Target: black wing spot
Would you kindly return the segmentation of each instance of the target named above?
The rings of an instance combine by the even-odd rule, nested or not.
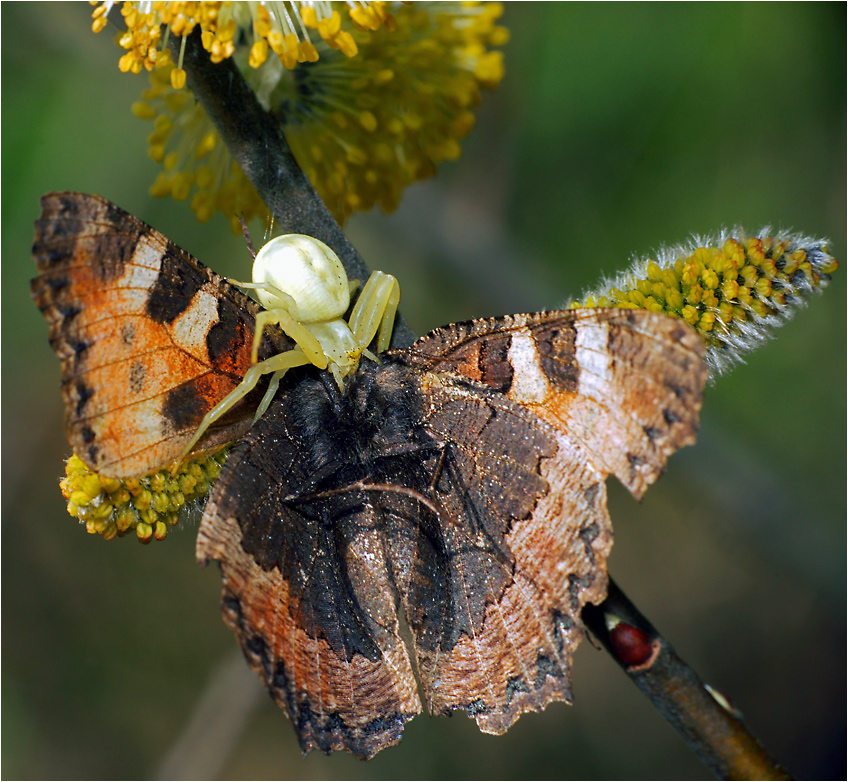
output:
[[[199,395],[196,381],[191,381],[171,390],[166,395],[162,411],[165,432],[176,431],[183,431],[190,428],[198,428],[207,411],[207,404],[203,397]]]
[[[147,314],[156,321],[163,324],[170,324],[188,309],[194,296],[200,291],[209,280],[203,271],[187,263],[180,248],[169,242],[167,250],[162,258],[160,271],[156,281],[150,292],[146,307]]]
[[[89,400],[95,395],[95,391],[84,383],[85,382],[81,380],[76,383],[77,399],[75,412],[78,417],[82,417],[85,408]]]
[[[480,354],[480,375],[486,385],[503,394],[507,394],[512,386],[514,375],[514,370],[508,356],[509,349],[512,341],[510,335],[504,335],[499,338],[492,337],[482,343]]]
[[[146,376],[146,367],[142,361],[135,361],[131,367],[129,380],[130,384],[130,388],[133,394],[139,394],[143,389]]]
[[[682,419],[678,415],[668,408],[663,408],[663,415],[664,419],[669,426],[671,426],[677,423],[680,423]]]
[[[662,430],[652,426],[648,425],[643,427],[645,433],[649,440],[653,443],[662,435]]]
[[[206,338],[206,347],[210,362],[221,371],[237,374],[238,369],[239,349],[244,345],[248,344],[253,335],[248,333],[246,325],[233,309],[231,304],[222,298],[218,303],[218,321],[210,328]]]
[[[127,346],[131,346],[135,338],[136,334],[135,326],[131,323],[125,323],[121,330],[121,342]]]
[[[534,682],[534,689],[540,689],[548,677],[558,679],[564,678],[566,674],[561,665],[546,655],[539,653],[537,660],[537,673]]]

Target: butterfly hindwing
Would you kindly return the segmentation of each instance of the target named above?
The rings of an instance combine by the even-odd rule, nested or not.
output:
[[[107,476],[132,477],[158,469],[179,457],[206,413],[239,383],[250,364],[250,348],[258,305],[151,227],[100,197],[74,193],[53,193],[43,196],[41,218],[37,221],[33,255],[40,274],[32,283],[33,297],[50,325],[50,342],[60,360],[67,435],[72,447],[92,469]],[[249,426],[256,399],[242,401],[211,427],[198,446],[198,451],[237,439]],[[280,352],[289,344],[277,331],[269,330],[262,344],[262,355]]]
[[[488,388],[452,375],[423,374],[415,376],[429,405],[420,425],[442,448],[441,464],[431,466],[436,478],[429,496],[440,512],[436,522],[442,547],[434,559],[441,567],[445,606],[438,643],[433,643],[432,617],[414,622],[419,601],[414,593],[405,594],[406,615],[414,633],[418,666],[428,710],[438,715],[460,708],[473,716],[482,730],[503,734],[523,711],[540,709],[553,700],[571,701],[571,654],[582,636],[579,613],[585,602],[599,602],[605,591],[605,560],[612,542],[602,474],[577,459],[566,459],[556,432],[545,426],[530,412]]]
[[[404,723],[421,710],[411,663],[401,636],[397,605],[397,565],[391,554],[409,557],[414,549],[419,502],[402,494],[359,491],[347,488],[368,477],[368,469],[378,467],[373,460],[356,458],[357,451],[372,450],[375,418],[360,420],[351,398],[339,399],[332,379],[324,385],[308,369],[306,378],[289,385],[230,455],[211,496],[198,533],[197,554],[200,561],[218,560],[223,577],[223,617],[235,632],[249,662],[292,721],[303,749],[346,750],[364,759],[400,739]],[[406,450],[408,464],[416,475],[424,472],[414,465],[424,443],[409,442],[404,411],[394,410],[395,426],[379,426],[385,447]]]

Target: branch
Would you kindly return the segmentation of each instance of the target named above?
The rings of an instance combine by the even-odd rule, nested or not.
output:
[[[598,606],[587,605],[581,614],[585,625],[671,725],[677,730],[706,766],[722,779],[790,779],[787,773],[769,757],[741,720],[741,715],[733,709],[719,693],[709,689],[689,666],[679,658],[672,647],[657,631],[610,578],[607,599]]]
[[[224,59],[220,64],[212,64],[202,45],[199,26],[186,40],[183,61],[188,85],[213,121],[227,146],[273,215],[283,233],[301,233],[320,239],[338,254],[350,278],[365,282],[370,274],[369,269],[304,174],[293,156],[277,121],[259,103],[231,58]],[[416,337],[398,312],[396,316],[391,346],[400,349],[411,344]],[[173,60],[179,58],[180,36],[171,36]]]
[[[600,606],[587,606],[583,611],[584,623],[709,768],[720,777],[731,779],[788,779],[786,773],[769,757],[728,705],[723,707],[696,675],[680,658],[610,579],[608,597]],[[225,142],[285,233],[304,233],[321,239],[337,252],[350,277],[365,280],[370,273],[361,256],[351,244],[294,159],[276,120],[263,109],[231,59],[212,65],[196,31],[187,39],[183,62],[188,84],[216,125]],[[414,342],[414,334],[405,322],[398,316],[391,346],[404,347]],[[618,621],[617,629],[607,626],[611,617]],[[175,35],[171,46],[179,46]]]

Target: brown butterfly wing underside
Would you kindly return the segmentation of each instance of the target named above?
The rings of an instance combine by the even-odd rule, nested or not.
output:
[[[144,475],[179,458],[206,413],[239,383],[249,367],[257,304],[150,226],[100,197],[71,192],[46,194],[42,199],[42,215],[37,222],[33,253],[40,275],[32,281],[32,295],[50,325],[50,343],[60,360],[67,436],[72,448],[91,468],[104,475],[123,478]],[[238,438],[249,428],[258,400],[258,390],[230,410],[206,432],[195,450],[210,449]],[[259,356],[264,357],[292,348],[292,343],[276,329],[266,329]]]
[[[554,700],[571,701],[570,657],[582,636],[580,608],[605,598],[612,531],[606,504],[605,477],[612,472],[638,498],[659,474],[671,452],[695,440],[705,371],[701,338],[682,321],[641,311],[613,309],[551,312],[474,321],[438,329],[404,350],[387,353],[379,366],[365,361],[342,396],[329,378],[311,369],[290,376],[284,392],[231,454],[208,503],[198,535],[198,560],[217,560],[222,568],[224,618],[235,632],[249,662],[293,722],[304,751],[345,749],[364,759],[399,740],[406,721],[422,710],[417,686],[430,714],[465,709],[487,733],[504,733],[523,711],[541,709]],[[402,624],[412,633],[409,650],[402,637]]]

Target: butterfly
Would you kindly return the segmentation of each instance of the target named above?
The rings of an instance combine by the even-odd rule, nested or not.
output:
[[[406,723],[424,708],[433,715],[464,709],[485,732],[503,734],[523,712],[571,699],[571,659],[582,636],[581,608],[604,600],[612,534],[604,479],[613,473],[638,499],[658,476],[672,452],[694,441],[706,373],[702,340],[681,320],[630,309],[577,309],[479,319],[437,328],[410,346],[361,363],[342,391],[330,373],[306,366],[288,372],[266,414],[251,427],[261,385],[205,431],[200,448],[238,440],[206,504],[196,540],[199,562],[218,561],[223,579],[222,610],[250,665],[293,723],[303,750],[345,750],[364,759],[399,741]],[[236,386],[249,367],[257,304],[151,227],[100,197],[54,192],[44,197],[32,252],[40,275],[32,282],[33,297],[49,323],[50,341],[60,360],[68,442],[93,470],[120,478],[157,470],[180,455],[208,411]],[[286,335],[269,326],[263,333],[259,359],[293,347]]]

